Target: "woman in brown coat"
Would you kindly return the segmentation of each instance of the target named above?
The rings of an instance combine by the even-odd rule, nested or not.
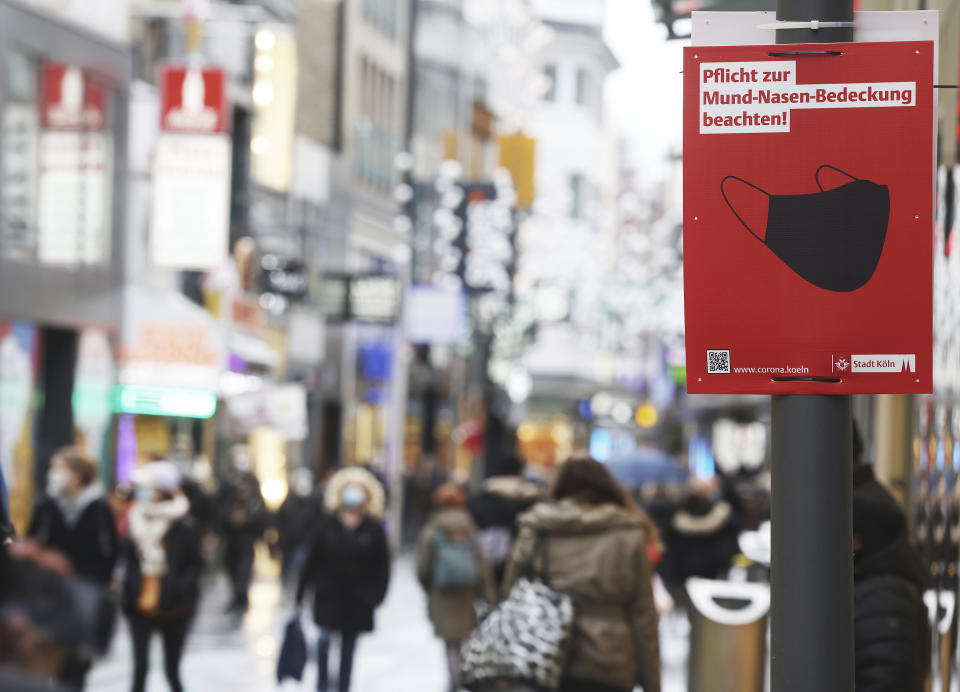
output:
[[[519,518],[520,532],[506,573],[505,594],[539,554],[548,556],[532,565],[535,574],[542,574],[543,564],[550,566],[543,576],[549,586],[574,597],[575,615],[571,644],[560,692],[630,692],[638,684],[647,692],[661,692],[658,638],[658,618],[653,599],[646,521],[627,494],[601,463],[587,457],[569,459],[559,472],[550,502],[541,503]]]
[[[428,613],[436,633],[446,644],[448,667],[450,675],[450,690],[459,690],[460,648],[477,624],[475,603],[481,599],[492,605],[495,598],[492,573],[482,553],[477,529],[465,507],[467,499],[463,491],[455,484],[444,484],[437,488],[433,497],[434,513],[421,533],[418,543],[417,564],[418,578],[428,594]]]

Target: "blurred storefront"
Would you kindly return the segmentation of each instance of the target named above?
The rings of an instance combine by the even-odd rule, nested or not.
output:
[[[928,572],[928,589],[925,595],[933,632],[932,670],[935,688],[952,689],[960,679],[958,664],[958,556],[960,552],[960,253],[958,227],[960,168],[941,166],[938,172],[934,275],[934,346],[933,395],[913,397],[912,405],[906,397],[879,397],[876,420],[887,424],[874,436],[876,465],[882,465],[894,493],[907,501],[914,541]]]
[[[3,205],[0,220],[0,336],[4,355],[0,367],[3,395],[0,454],[14,521],[22,530],[36,488],[43,484],[51,453],[61,445],[83,442],[105,463],[112,457],[104,441],[111,421],[102,401],[111,373],[111,345],[117,341],[121,318],[121,298],[127,135],[127,93],[130,61],[126,23],[128,3],[118,0],[82,10],[77,3],[0,3],[0,61],[4,65],[0,91]]]

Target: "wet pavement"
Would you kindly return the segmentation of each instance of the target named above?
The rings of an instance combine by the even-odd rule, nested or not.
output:
[[[254,692],[277,689],[275,672],[282,631],[293,611],[284,599],[280,583],[267,564],[251,590],[251,608],[240,623],[223,612],[228,599],[228,585],[222,576],[211,578],[190,636],[181,671],[186,692]],[[425,598],[415,578],[412,560],[403,556],[396,561],[386,602],[377,612],[375,632],[360,638],[355,663],[353,692],[447,692],[443,645],[434,636],[426,614]],[[87,685],[90,692],[129,692],[132,675],[132,659],[129,635],[123,622],[116,633],[110,655],[93,669]],[[685,617],[666,617],[662,622],[663,692],[683,692],[686,688],[685,672],[687,645]],[[167,691],[159,636],[155,636],[151,651],[151,669],[147,687],[148,692]],[[288,681],[281,689],[314,690],[318,673],[312,648],[316,637],[311,623],[306,630],[311,657],[302,684]],[[339,660],[335,650],[331,652],[331,661]]]

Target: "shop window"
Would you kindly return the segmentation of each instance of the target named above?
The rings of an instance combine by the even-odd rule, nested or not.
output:
[[[591,98],[590,89],[591,91],[590,76],[586,68],[582,67],[578,67],[576,71],[575,88],[575,100],[577,105],[585,106],[590,104]]]
[[[572,219],[579,219],[583,217],[584,194],[584,178],[580,173],[575,173],[570,176],[569,182],[570,194],[570,205],[569,214]]]
[[[556,84],[557,80],[557,66],[554,64],[548,64],[544,67],[543,72],[549,83],[547,91],[544,93],[543,100],[547,102],[555,102],[557,98],[557,88]]]
[[[40,61],[24,53],[9,52],[7,63],[7,87],[2,117],[2,155],[3,179],[0,224],[0,255],[6,258],[62,266],[97,266],[109,263],[111,249],[113,168],[113,92],[93,71],[78,65]]]

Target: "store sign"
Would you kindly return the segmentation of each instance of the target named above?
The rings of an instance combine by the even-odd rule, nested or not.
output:
[[[688,392],[695,393],[918,393],[930,391],[932,351],[933,103],[933,42],[790,45],[790,55],[772,55],[770,46],[696,47],[684,49],[684,261]]]
[[[192,303],[180,293],[156,293],[132,287],[126,290],[124,312],[125,318],[118,361],[118,384],[151,387],[189,388],[216,391],[220,380],[224,351],[218,325],[206,311]]]
[[[220,266],[228,250],[231,160],[227,93],[228,75],[218,67],[197,67],[181,65],[166,65],[160,68],[159,79],[161,99],[160,120],[162,132],[157,143],[153,180],[153,204],[151,226],[151,259],[155,266],[169,269],[192,270],[212,270]]]
[[[204,134],[225,133],[229,131],[229,102],[227,96],[228,75],[223,69],[216,67],[201,67],[169,64],[160,67],[158,79],[161,102],[160,128],[165,132]]]
[[[41,83],[42,101],[41,105],[42,125],[45,130],[78,131],[103,130],[106,124],[106,95],[102,86],[89,79],[82,69],[75,65],[48,62],[43,65]]]
[[[248,434],[259,428],[266,427],[278,431],[288,440],[303,440],[308,436],[307,392],[305,387],[298,383],[287,383],[275,386],[270,386],[226,398],[226,408],[231,424],[232,429],[241,434]]]
[[[4,212],[0,221],[0,253],[9,258],[28,259],[33,257],[36,239],[36,203],[38,120],[34,104],[9,102],[3,107],[2,126],[2,136],[3,145],[0,157],[2,164],[3,185],[0,189],[0,202]]]
[[[111,219],[113,156],[112,140],[107,129],[107,92],[77,65],[46,63],[41,68],[41,132],[38,145],[37,200],[37,257],[42,263],[70,265],[104,263],[108,257]]]
[[[461,343],[468,333],[466,294],[459,288],[453,288],[428,284],[421,284],[410,287],[405,323],[406,338],[412,343],[438,345],[455,345]]]
[[[328,276],[323,279],[322,300],[326,316],[331,321],[350,321],[387,324],[395,322],[399,314],[402,294],[400,283],[396,277],[385,275],[362,275],[358,276]]]
[[[213,391],[167,387],[147,387],[132,385],[128,386],[116,386],[113,393],[113,404],[115,412],[122,414],[135,414],[205,419],[212,417],[216,410],[217,396]]]
[[[310,282],[310,274],[308,266],[301,260],[284,257],[273,254],[268,254],[261,257],[259,279],[261,293],[273,293],[292,299],[301,299],[308,293]]]
[[[228,249],[231,157],[230,139],[225,135],[162,134],[158,140],[155,160],[151,233],[151,256],[154,266],[170,269],[193,270],[213,270],[221,265]]]

